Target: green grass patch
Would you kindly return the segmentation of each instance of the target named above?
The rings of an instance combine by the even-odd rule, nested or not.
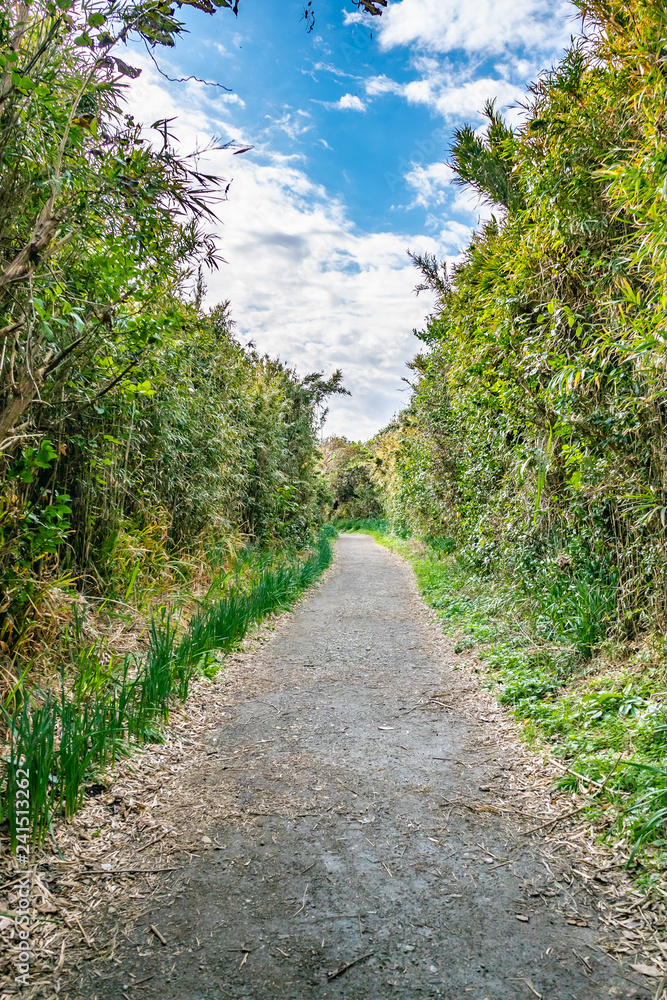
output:
[[[387,520],[380,518],[357,518],[355,519],[344,519],[333,521],[333,527],[338,532],[359,532],[370,533],[377,532],[384,533],[388,531],[389,527]]]

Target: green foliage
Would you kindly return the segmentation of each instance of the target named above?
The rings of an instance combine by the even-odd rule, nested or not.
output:
[[[498,211],[474,236],[462,259],[448,276],[431,257],[414,255],[424,282],[438,297],[437,310],[421,335],[426,349],[412,362],[416,377],[411,405],[368,446],[375,460],[373,476],[393,529],[456,540],[460,557],[478,573],[507,573],[541,604],[542,629],[572,640],[585,657],[609,635],[628,638],[643,628],[665,628],[667,498],[663,495],[666,475],[664,331],[667,317],[664,182],[665,139],[659,125],[665,104],[665,69],[660,57],[664,27],[663,12],[654,3],[581,4],[585,30],[559,64],[530,87],[525,124],[513,130],[487,105],[485,133],[463,128],[455,134],[451,162],[459,183],[471,185]]]
[[[538,630],[548,638],[561,638],[571,641],[582,657],[589,658],[598,644],[604,639],[615,616],[616,604],[616,586],[614,581],[568,576],[561,573],[542,573],[529,581],[529,586],[537,605],[534,620]]]
[[[342,391],[339,372],[327,381],[317,372],[302,378],[282,363],[243,348],[233,339],[228,303],[207,314],[174,301],[173,314],[179,316],[180,333],[137,366],[138,385],[148,382],[155,388],[139,393],[120,383],[97,405],[69,418],[62,428],[66,445],[47,451],[40,466],[30,448],[15,461],[13,478],[7,479],[4,510],[0,501],[0,578],[8,598],[0,615],[3,639],[14,646],[25,631],[25,624],[43,588],[42,580],[84,574],[99,594],[118,600],[142,602],[142,593],[177,570],[174,557],[198,549],[203,533],[221,543],[239,532],[268,546],[278,544],[293,549],[303,545],[323,518],[326,493],[318,467],[317,435],[327,394]]]
[[[335,522],[335,527],[338,532],[382,532],[387,530],[388,526],[388,522],[382,518],[352,518],[348,519],[337,519]]]
[[[176,651],[177,662],[195,663],[206,653],[212,650],[229,651],[242,639],[252,624],[259,622],[263,617],[286,607],[326,569],[332,558],[329,532],[321,531],[316,550],[305,562],[290,561],[276,567],[262,566],[253,577],[250,589],[243,584],[229,584],[224,596],[191,620],[187,635]]]
[[[362,444],[348,441],[346,438],[333,436],[323,441],[321,467],[326,484],[331,495],[330,512],[332,519],[338,521],[380,517],[383,512],[377,489],[373,481],[373,458],[369,450]]]
[[[634,838],[636,842],[631,858],[631,862],[635,858],[643,843],[653,838],[655,834],[660,832],[667,822],[667,769],[631,761],[630,765],[641,769],[653,779],[649,788],[643,790],[627,810],[627,814],[634,819]]]
[[[455,129],[452,150],[452,166],[455,172],[457,183],[471,186],[489,203],[510,208],[523,208],[524,199],[516,175],[516,165],[514,151],[515,135],[496,110],[494,101],[488,101],[483,112],[489,123],[485,137],[481,137],[468,125]]]
[[[53,794],[51,786],[51,776],[54,766],[57,710],[55,701],[47,695],[41,698],[38,692],[37,699],[32,705],[30,699],[24,698],[22,706],[14,716],[7,719],[10,736],[9,747],[9,758],[6,763],[4,778],[3,798],[0,808],[0,814],[9,818],[13,850],[18,842],[25,845],[31,841],[38,842],[43,838],[50,822]],[[25,809],[29,806],[28,824],[24,826],[24,819],[17,820],[16,813]]]
[[[143,127],[123,111],[124,80],[140,74],[116,54],[122,44],[137,40],[155,51],[174,44],[184,28],[172,9],[142,2],[59,4],[46,0],[8,7],[0,27],[0,601],[0,641],[15,650],[29,635],[46,589],[67,576],[86,580],[85,588],[128,601],[147,578],[159,576],[170,554],[195,550],[204,532],[221,538],[240,533],[298,548],[320,522],[326,493],[317,470],[317,439],[328,395],[345,392],[339,371],[326,379],[320,371],[301,377],[284,364],[241,347],[233,338],[228,302],[208,312],[201,308],[205,271],[221,263],[211,229],[223,179],[202,171],[200,154],[180,154],[166,120]],[[226,0],[187,0],[205,13],[239,6]]]
[[[330,395],[345,393],[340,372],[299,375],[293,368],[236,342],[228,302],[204,310],[204,271],[221,263],[211,229],[224,181],[202,170],[202,152],[182,155],[166,119],[145,128],[124,112],[123,88],[142,72],[116,54],[123,44],[140,42],[152,53],[173,46],[185,28],[173,6],[137,0],[116,2],[35,0],[7,6],[0,20],[0,652],[3,682],[9,689],[3,715],[8,754],[0,795],[15,847],[21,834],[16,815],[24,765],[30,770],[30,838],[41,843],[56,812],[69,816],[80,807],[87,780],[135,743],[158,739],[175,698],[186,699],[193,676],[215,674],[218,652],[228,650],[264,615],[287,605],[316,578],[331,558],[328,536],[322,535],[314,552],[303,557],[326,514],[327,489],[318,467],[318,439]],[[62,636],[58,616],[68,617],[76,588],[99,607],[123,608],[129,603],[151,615],[146,656],[116,658],[86,638],[76,612],[73,633]],[[28,667],[54,641],[54,655],[65,654],[59,694],[30,688]],[[173,609],[194,577],[204,578],[212,566],[215,578],[185,634]],[[182,0],[204,13],[238,12],[238,0]],[[378,15],[382,1],[364,5]]]

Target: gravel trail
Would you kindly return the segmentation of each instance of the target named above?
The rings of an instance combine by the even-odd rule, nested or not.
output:
[[[173,876],[167,891],[143,916],[122,942],[103,979],[85,970],[80,998],[170,1000],[301,1000],[307,998],[366,1000],[437,997],[453,1000],[596,1000],[603,997],[652,997],[646,980],[620,967],[595,946],[602,930],[596,922],[594,897],[582,895],[564,860],[558,868],[544,860],[539,838],[521,837],[526,817],[493,807],[493,793],[508,782],[517,761],[492,724],[462,707],[463,678],[430,624],[409,567],[364,535],[341,536],[336,562],[320,587],[309,594],[260,654],[249,685],[235,695],[217,731],[210,733],[212,771],[207,772],[208,795],[221,788],[234,796],[239,819],[206,827],[208,848]],[[143,930],[152,925],[164,935],[167,945]]]

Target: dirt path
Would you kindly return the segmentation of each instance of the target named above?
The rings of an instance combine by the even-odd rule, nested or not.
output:
[[[337,562],[321,587],[307,598],[251,664],[250,686],[233,698],[218,729],[210,732],[209,768],[194,779],[212,803],[222,798],[235,800],[236,819],[210,821],[205,814],[185,816],[205,850],[169,878],[168,889],[124,936],[114,958],[101,973],[86,965],[74,998],[176,1000],[343,998],[363,1000],[432,997],[481,1000],[592,1000],[600,997],[652,997],[657,984],[620,968],[595,945],[602,932],[595,913],[596,897],[585,893],[562,855],[545,861],[546,843],[519,833],[538,821],[521,817],[524,799],[502,811],[490,804],[500,788],[508,802],[518,765],[512,745],[498,744],[498,728],[461,707],[466,685],[462,672],[443,661],[442,648],[416,594],[410,569],[365,535],[340,538]],[[165,937],[165,945],[148,929],[151,924]]]

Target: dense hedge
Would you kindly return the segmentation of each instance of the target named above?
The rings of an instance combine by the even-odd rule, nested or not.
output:
[[[463,556],[479,569],[506,568],[530,588],[557,589],[563,602],[597,587],[607,625],[628,636],[640,627],[665,629],[667,469],[665,342],[667,331],[666,264],[667,73],[664,58],[664,5],[642,0],[634,2],[579,2],[584,30],[560,63],[530,86],[524,124],[513,131],[489,104],[485,135],[460,128],[452,149],[452,164],[461,182],[473,186],[494,211],[450,275],[429,258],[418,258],[426,286],[438,292],[438,309],[421,335],[426,349],[414,360],[415,390],[410,407],[372,444],[376,474],[383,493],[385,511],[396,527],[455,539]]]

